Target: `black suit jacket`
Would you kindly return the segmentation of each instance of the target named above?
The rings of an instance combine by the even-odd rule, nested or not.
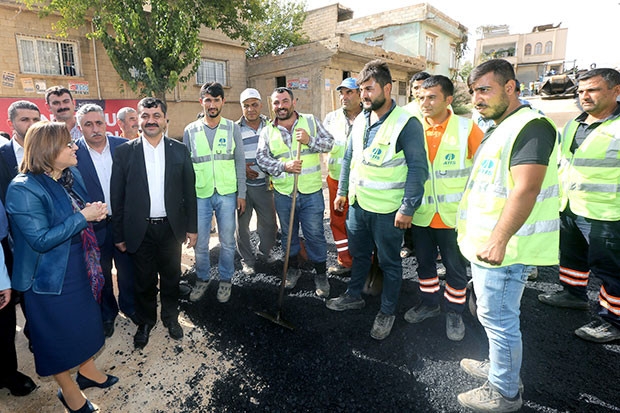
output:
[[[78,161],[77,169],[79,170],[85,183],[88,194],[87,202],[97,202],[95,201],[105,202],[105,197],[97,173],[84,137],[81,137],[76,143],[78,147],[76,154]],[[107,222],[104,221],[93,224],[95,230],[99,245],[103,245],[106,235]],[[116,147],[128,141],[127,139],[118,137],[109,134],[107,137],[109,144],[111,156],[113,157],[115,152]]]
[[[117,147],[114,154],[111,181],[111,200],[113,213],[114,243],[125,242],[128,253],[135,253],[139,247],[146,233],[150,209],[150,199],[143,148],[143,136],[137,139],[129,141]],[[186,233],[197,233],[197,205],[195,187],[195,175],[189,152],[185,145],[175,140],[164,137],[165,153],[165,190],[164,199],[168,220],[178,241],[183,242],[186,238]]]
[[[18,166],[13,147],[13,139],[0,147],[0,200],[4,203],[8,186],[13,178],[18,174],[17,170]]]

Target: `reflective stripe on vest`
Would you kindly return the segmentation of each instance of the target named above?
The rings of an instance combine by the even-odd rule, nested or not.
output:
[[[205,126],[203,120],[197,120],[186,127],[189,137],[190,151],[196,178],[196,194],[198,198],[207,198],[213,195],[215,190],[222,195],[230,194],[237,191],[237,184],[234,153],[235,146],[234,139],[234,123],[227,119],[221,118],[213,142],[213,150],[210,146],[204,130]]]
[[[380,127],[370,145],[364,149],[363,143],[366,132],[366,116],[358,116],[354,122],[352,133],[352,154],[349,187],[349,201],[352,205],[355,201],[365,210],[377,213],[391,213],[397,210],[402,203],[408,168],[406,162],[403,151],[395,152],[396,143],[400,134],[412,115],[397,105]]]
[[[620,220],[620,117],[602,123],[591,132],[573,154],[570,150],[579,123],[574,120],[568,123],[564,130],[561,143],[560,178],[562,185],[562,195],[561,210],[565,209],[569,202],[571,210],[578,215],[588,218],[605,221],[615,221]]]
[[[476,252],[489,238],[500,218],[514,185],[510,172],[510,159],[515,140],[525,124],[534,119],[544,117],[536,111],[525,106],[502,121],[478,150],[472,168],[472,172],[459,207],[457,221],[458,242],[462,253],[470,261],[486,267],[494,267],[477,259]],[[526,221],[510,239],[507,245],[502,267],[514,264],[537,265],[554,265],[558,263],[559,240],[559,189],[556,162],[557,146],[551,156],[541,188],[532,211]]]
[[[306,145],[301,144],[301,150],[302,170],[298,180],[298,192],[305,194],[314,193],[322,188],[322,183],[320,159],[319,153],[313,151]],[[270,151],[273,157],[283,162],[296,159],[297,153],[296,148],[292,149],[286,145],[282,137],[281,131],[275,125],[269,125],[269,145]],[[272,181],[275,189],[280,193],[286,195],[292,194],[294,183],[294,174],[283,172],[278,176],[272,176]],[[302,128],[311,136],[316,136],[316,124],[313,116],[306,114],[299,114],[299,117],[293,129]],[[298,142],[294,141],[291,144],[296,146]]]
[[[441,139],[433,164],[428,160],[429,178],[425,183],[422,203],[413,216],[413,224],[420,226],[429,226],[435,213],[439,213],[442,221],[447,226],[452,228],[456,227],[456,217],[458,206],[470,174],[473,161],[467,158],[468,152],[468,138],[473,126],[473,121],[452,114]],[[428,144],[425,138],[425,148],[428,155]]]
[[[328,172],[330,177],[335,180],[338,180],[340,176],[341,166],[345,151],[348,138],[347,132],[348,122],[344,110],[340,109],[335,111],[335,115],[325,127],[334,136],[334,145],[332,149],[329,153],[327,162],[328,166]]]

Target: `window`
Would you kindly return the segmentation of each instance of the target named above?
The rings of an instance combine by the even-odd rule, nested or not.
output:
[[[287,86],[286,76],[279,76],[277,77],[276,78],[276,88],[284,87],[288,87]]]
[[[206,59],[201,59],[200,65],[197,72],[196,76],[197,80],[197,84],[201,85],[208,82],[217,82],[224,86],[228,86],[227,79],[227,66],[225,61],[218,61]]]
[[[426,60],[431,62],[435,61],[435,41],[436,37],[432,35],[427,34],[426,37],[426,55],[425,53]]]
[[[532,53],[532,45],[528,43],[528,44],[525,45],[524,51],[524,55],[531,55]]]
[[[552,41],[547,41],[545,45],[545,54],[552,54],[553,45]]]
[[[539,42],[535,44],[534,54],[537,55],[543,54],[542,53],[542,43]]]
[[[406,96],[408,88],[407,87],[407,82],[403,81],[398,81],[398,96]]]
[[[457,52],[456,45],[450,45],[450,57],[449,68],[452,69],[456,69],[457,67]]]
[[[79,61],[77,52],[79,48],[77,42],[67,41],[60,41],[36,38],[37,37],[17,35],[18,52],[21,70],[24,73],[51,75],[77,76],[80,72]]]

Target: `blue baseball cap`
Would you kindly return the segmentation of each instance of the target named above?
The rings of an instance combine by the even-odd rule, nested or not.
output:
[[[337,92],[338,91],[342,88],[355,89],[359,89],[359,87],[356,82],[355,78],[350,77],[345,79],[344,79],[340,85],[336,87]]]

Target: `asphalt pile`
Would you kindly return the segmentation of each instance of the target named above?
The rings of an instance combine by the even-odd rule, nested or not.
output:
[[[464,315],[466,334],[462,342],[450,342],[445,335],[445,314],[412,326],[402,317],[419,299],[415,257],[403,259],[404,278],[395,325],[389,337],[379,343],[369,335],[375,315],[379,311],[380,296],[366,296],[366,306],[361,310],[334,312],[325,307],[325,301],[314,294],[313,273],[306,267],[296,287],[285,294],[281,309],[277,304],[283,261],[257,267],[255,276],[246,276],[240,270],[234,275],[231,301],[222,305],[214,299],[217,283],[212,283],[202,300],[196,303],[182,301],[181,310],[208,338],[210,349],[226,358],[232,366],[219,372],[211,385],[210,398],[206,401],[199,391],[202,381],[214,374],[208,361],[197,359],[196,364],[201,366],[185,381],[195,392],[175,395],[174,411],[246,412],[461,412],[456,395],[483,384],[460,370],[459,361],[463,358],[485,359],[488,352],[486,335],[476,319],[467,310]],[[537,294],[558,289],[557,267],[540,267],[538,279],[528,282],[522,301],[521,319],[524,345],[524,360],[521,375],[525,386],[523,411],[548,412],[620,412],[620,343],[598,345],[581,341],[572,331],[588,322],[594,311],[600,284],[594,278],[590,283],[591,312],[557,309],[538,303]],[[264,311],[274,315],[279,311],[282,318],[295,326],[295,330],[289,330],[255,314]],[[345,292],[347,277],[330,277],[331,298]],[[328,239],[328,266],[336,262],[336,255],[327,220],[325,226]],[[216,274],[218,247],[212,249],[213,274]],[[183,278],[192,285],[195,274],[188,272]],[[283,257],[282,245],[277,245],[275,256]]]

